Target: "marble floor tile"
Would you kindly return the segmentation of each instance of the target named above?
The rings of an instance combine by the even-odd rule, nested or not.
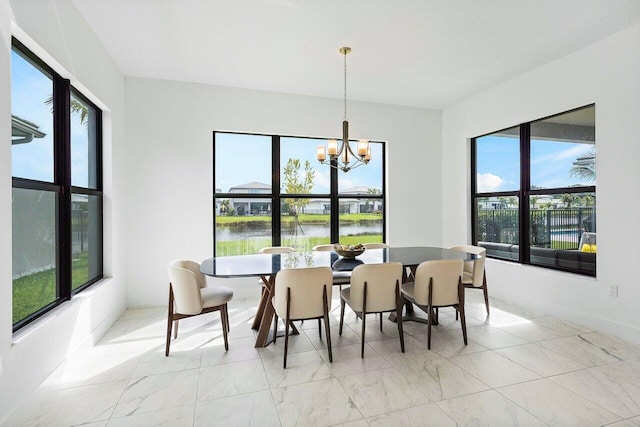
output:
[[[484,392],[447,400],[435,404],[450,416],[460,426],[498,426],[540,427],[548,425],[508,399],[502,396],[494,390],[489,390]]]
[[[541,379],[534,381],[513,385],[498,389],[497,391],[538,418],[551,425],[558,426],[579,426],[583,427],[598,426],[620,420],[620,417],[596,404],[589,401],[547,379]]]
[[[273,395],[282,427],[295,426],[327,426],[341,424],[362,419],[362,414],[340,384],[337,379],[333,378],[320,381],[278,388],[272,390]]]
[[[271,392],[267,390],[259,392],[246,394],[214,400],[202,401],[197,403],[195,413],[195,421],[192,425],[195,427],[222,426],[234,426],[279,427],[280,423],[273,398]]]
[[[467,329],[468,337],[472,337],[473,340],[489,349],[493,349],[520,345],[528,342],[524,340],[495,327],[485,325]]]
[[[37,407],[28,410],[26,419],[22,425],[27,426],[68,426],[96,422],[109,419],[112,414],[121,395],[127,384],[127,381],[116,381],[114,382],[56,390],[46,396]]]
[[[385,413],[429,403],[429,399],[399,371],[395,367],[345,376],[339,378],[340,383],[352,399],[356,406],[365,417],[380,415]]]
[[[519,364],[543,377],[561,374],[586,368],[583,365],[556,352],[549,350],[539,344],[532,343],[528,344],[505,348],[496,349],[495,352]]]
[[[532,323],[543,327],[552,331],[558,335],[562,337],[582,334],[592,332],[589,328],[574,324],[570,322],[566,321],[550,316],[546,316],[532,319]]]
[[[591,333],[586,333],[580,334],[580,338],[586,342],[598,347],[613,356],[623,360],[640,357],[640,345],[633,344],[614,336],[599,332],[593,332]]]
[[[608,351],[608,349],[592,343],[580,336],[571,336],[547,341],[543,341],[539,343],[543,347],[560,354],[586,367],[591,367],[616,362],[623,359]]]
[[[369,425],[366,420],[362,419],[361,420],[353,421],[345,423],[338,424],[332,427],[369,427]]]
[[[160,427],[189,427],[193,426],[194,420],[194,412],[195,404],[175,407],[139,414],[117,418],[113,418],[108,422],[108,427],[145,427],[149,426]]]
[[[441,356],[447,358],[454,357],[458,355],[469,354],[488,350],[486,347],[476,342],[468,336],[467,345],[464,344],[462,332],[459,330],[450,330],[433,327],[431,341],[431,351],[437,353]],[[428,341],[428,333],[421,335],[414,335],[414,338],[426,344]]]
[[[165,348],[158,348],[157,350],[145,353],[141,357],[133,373],[132,377],[140,377],[190,369],[196,369],[200,367],[201,349],[194,349],[187,351],[180,351],[172,348],[169,356],[165,356]]]
[[[451,361],[483,382],[493,388],[509,385],[540,378],[539,375],[508,359],[493,351],[487,351],[466,355],[457,356],[450,359]]]
[[[556,339],[561,337],[561,335],[551,330],[536,324],[531,321],[527,320],[526,323],[515,324],[497,325],[502,330],[525,340],[533,342]]]
[[[417,361],[421,361],[425,359],[436,359],[441,357],[438,353],[428,350],[426,341],[414,338],[412,335],[405,334],[404,340],[405,342],[405,352],[402,353],[400,342],[398,338],[394,339],[368,342],[369,346],[378,354],[384,358],[390,365],[401,365]],[[365,358],[367,355],[367,349],[365,349]]]
[[[387,368],[392,365],[381,356],[372,348],[370,344],[365,343],[365,354],[363,359],[361,356],[361,344],[356,344],[348,345],[333,348],[333,363],[329,363],[328,354],[323,351],[318,351],[331,371],[336,376],[342,376],[357,373]]]
[[[640,427],[640,416],[638,416],[621,421],[610,424],[607,424],[606,427]]]
[[[200,366],[203,367],[231,363],[248,360],[260,359],[260,352],[255,346],[255,337],[245,337],[243,338],[237,338],[229,339],[229,350],[225,351],[224,346],[224,342],[222,338],[217,339],[206,346],[202,348]]]
[[[634,359],[610,364],[557,376],[549,379],[555,383],[560,385],[620,416],[626,418],[640,414],[640,360]]]
[[[399,336],[397,327],[397,323],[392,322],[387,319],[388,314],[384,313],[383,316],[383,327],[381,332],[379,320],[373,314],[368,314],[365,329],[365,342],[370,342],[391,339],[399,340]],[[345,325],[344,328],[349,328],[360,338],[362,334],[362,322],[355,324]]]
[[[315,351],[315,348],[307,336],[305,332],[301,331],[299,335],[289,335],[288,353],[289,355],[294,353],[311,351]],[[276,343],[271,343],[267,347],[257,348],[262,358],[274,357],[283,358],[285,337],[283,335],[282,337],[278,337]]]
[[[359,335],[354,332],[351,328],[344,326],[342,335],[338,335],[338,326],[331,326],[331,339],[332,347],[336,347],[360,343],[361,339]],[[323,350],[327,348],[327,342],[323,326],[322,333],[322,338],[319,337],[317,328],[311,329],[305,329],[304,332],[314,347],[319,350]]]
[[[173,407],[195,403],[199,371],[196,369],[191,370],[174,372],[131,379],[127,385],[113,413],[113,417],[121,417]]]
[[[488,386],[466,371],[448,360],[443,358],[425,360],[420,363],[409,363],[395,368],[406,377],[408,381],[418,389],[433,402],[487,390]]]
[[[325,362],[317,350],[305,352],[288,354],[287,361],[287,368],[283,370],[283,359],[276,357],[263,358],[263,363],[267,378],[271,388],[276,388],[326,379],[333,377],[329,364]],[[326,354],[328,362],[328,353],[325,351],[320,351]]]
[[[197,401],[210,400],[269,389],[269,384],[266,377],[262,363],[263,362],[259,359],[212,366],[199,369],[199,378],[197,388]]]
[[[428,404],[406,409],[367,419],[368,425],[372,427],[385,427],[389,426],[412,427],[456,427],[457,423],[435,404]]]

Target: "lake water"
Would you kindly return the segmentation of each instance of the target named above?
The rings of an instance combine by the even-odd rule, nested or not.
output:
[[[272,229],[270,223],[246,223],[241,226],[221,226],[219,224],[216,228],[216,241],[232,241],[245,240],[249,238],[263,237],[270,238]],[[345,224],[340,226],[340,236],[382,234],[382,221],[365,221],[367,222]],[[306,237],[330,237],[330,224],[321,224],[313,223],[311,224],[302,224],[302,231]],[[283,235],[294,235],[294,223],[286,224],[283,228]],[[300,235],[300,228],[297,233]]]

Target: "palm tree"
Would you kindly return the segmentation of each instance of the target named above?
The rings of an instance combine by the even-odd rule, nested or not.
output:
[[[570,170],[568,175],[587,181],[595,181],[596,177],[596,165],[595,161],[596,159],[595,148],[590,151],[588,155],[577,158]]]

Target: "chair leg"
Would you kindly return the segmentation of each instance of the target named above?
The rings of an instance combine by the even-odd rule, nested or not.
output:
[[[289,286],[287,289],[287,303],[286,308],[285,331],[285,338],[284,355],[283,368],[286,369],[287,358],[288,346],[289,333],[290,311],[290,296],[291,290]]]
[[[322,338],[321,334],[322,330],[321,323],[322,325],[322,319],[319,318],[318,321],[319,336],[320,340]]]
[[[466,325],[464,300],[465,296],[465,289],[460,279],[459,278],[458,290],[459,294],[459,298],[458,309],[460,313],[460,317],[463,336],[464,344],[467,345],[467,336]]]
[[[172,329],[173,321],[173,309],[174,301],[172,289],[170,284],[169,300],[168,307],[167,330],[165,356],[169,356]]]
[[[429,286],[428,301],[428,307],[429,319],[427,323],[428,331],[428,350],[430,350],[431,340],[431,335],[432,323],[431,315],[433,311],[432,300],[432,298],[433,278],[430,278]]]
[[[489,315],[490,314],[489,305],[488,293],[486,277],[486,271],[483,275],[483,283],[482,287],[484,295],[485,305],[486,305],[487,315]]]
[[[225,351],[228,351],[229,346],[228,345],[228,320],[225,313],[226,309],[226,304],[225,304],[221,307],[220,311],[222,326],[224,342],[225,347]]]
[[[365,357],[364,356],[365,338],[366,315],[367,290],[367,283],[365,280],[364,285],[363,299],[362,318],[362,325],[361,348],[361,358]]]
[[[278,318],[278,315],[274,313],[273,332],[273,342],[275,345],[277,338]]]
[[[402,315],[402,308],[404,304],[400,295],[399,283],[397,280],[396,285],[396,316],[398,329],[401,348],[402,353],[405,353],[404,338],[403,328]]]
[[[224,305],[225,311],[225,315],[227,326],[227,331],[230,332],[230,323],[229,319],[228,304],[226,304]]]
[[[323,290],[324,317],[325,323],[325,333],[327,341],[328,352],[329,358],[330,363],[332,363],[332,351],[331,340],[330,327],[329,314],[328,316],[329,310],[328,300],[327,297],[326,285],[325,283]]]
[[[329,362],[333,364],[333,353],[331,349],[331,330],[329,327],[329,301],[327,301],[327,286],[325,283],[322,293],[322,302],[324,305],[324,332],[327,337],[327,349],[329,352]]]
[[[345,300],[341,297],[340,301],[341,305],[340,316],[339,331],[339,335],[342,336],[344,318],[345,304]]]
[[[383,332],[383,314],[381,313],[379,313],[379,317],[380,331]]]

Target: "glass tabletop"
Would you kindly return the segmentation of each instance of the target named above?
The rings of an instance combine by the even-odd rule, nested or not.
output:
[[[258,254],[218,257],[204,260],[201,265],[201,270],[205,275],[217,277],[239,277],[270,276],[285,268],[297,268],[330,266],[336,271],[350,271],[360,264],[370,264],[390,262],[400,262],[406,267],[414,267],[425,261],[434,260],[451,259],[473,260],[478,257],[473,254],[436,247],[391,247],[393,248],[369,249],[354,259],[343,258],[334,252],[298,252],[283,254]]]

